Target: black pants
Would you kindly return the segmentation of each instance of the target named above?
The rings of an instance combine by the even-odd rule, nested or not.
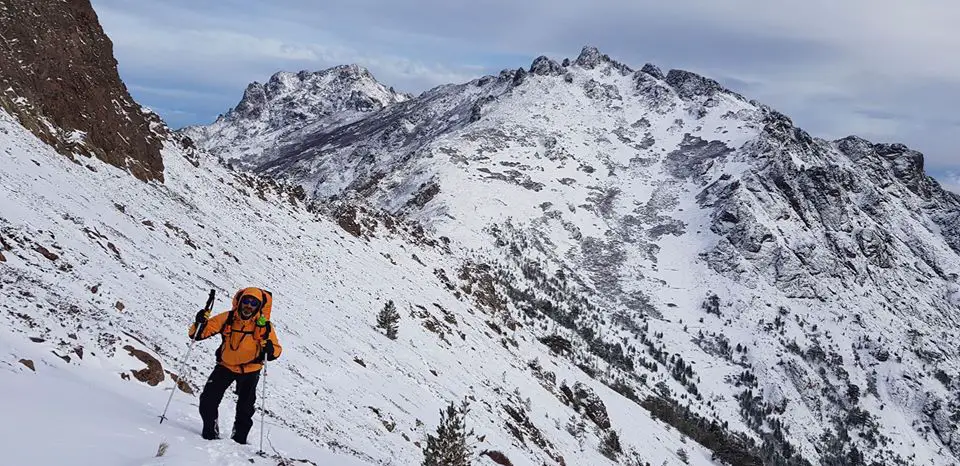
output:
[[[237,398],[235,421],[231,438],[239,443],[246,443],[246,439],[253,423],[252,418],[255,412],[256,390],[260,373],[259,371],[242,374],[237,374],[218,364],[211,373],[200,396],[199,410],[203,423],[203,438],[219,438],[218,409],[227,388],[235,381]]]

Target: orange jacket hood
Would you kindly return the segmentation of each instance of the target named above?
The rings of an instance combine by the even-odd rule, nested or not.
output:
[[[262,306],[258,310],[268,321],[270,320],[272,307],[272,294],[268,291],[255,287],[248,287],[239,290],[234,296],[232,302],[232,311],[239,311],[239,304],[244,296],[250,296],[260,300]],[[239,313],[237,313],[237,317],[239,317]]]

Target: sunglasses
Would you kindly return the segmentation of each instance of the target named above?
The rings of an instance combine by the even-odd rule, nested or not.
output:
[[[241,300],[240,305],[245,306],[259,307],[261,303],[261,301],[255,298],[251,297],[245,297]]]

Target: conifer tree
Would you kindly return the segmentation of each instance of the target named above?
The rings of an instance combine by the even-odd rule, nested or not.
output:
[[[389,300],[384,307],[379,313],[377,319],[377,327],[384,329],[388,338],[393,339],[397,339],[398,324],[400,317],[392,300]]]
[[[468,401],[464,400],[459,408],[451,401],[445,410],[440,411],[441,418],[435,435],[428,434],[425,447],[423,451],[424,455],[422,466],[467,466],[471,465],[472,448],[468,443],[468,438],[473,435],[473,430],[466,431],[466,416],[469,411]]]

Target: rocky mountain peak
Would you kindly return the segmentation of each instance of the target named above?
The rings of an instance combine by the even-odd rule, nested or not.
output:
[[[267,101],[265,86],[258,82],[253,82],[247,86],[240,102],[234,110],[237,115],[245,118],[256,119],[260,118],[264,106]]]
[[[562,74],[563,70],[560,64],[554,60],[542,55],[534,60],[530,67],[529,71],[531,74],[542,75],[548,75],[557,76]]]
[[[665,75],[659,67],[651,63],[646,63],[641,69],[640,71],[649,75],[657,79],[661,79],[661,80],[665,79]]]
[[[864,157],[868,156],[872,151],[873,143],[860,137],[853,135],[835,141],[835,142],[839,150],[845,155],[855,162]]]
[[[310,125],[342,124],[410,99],[411,95],[399,92],[380,83],[369,70],[356,64],[347,64],[316,71],[303,70],[296,72],[282,71],[274,73],[264,84],[256,81],[248,85],[238,105],[221,116],[211,125],[186,127],[181,131],[202,147],[214,153],[245,162],[251,161],[263,156],[263,152],[281,141],[285,136]]]
[[[596,47],[587,45],[583,47],[579,55],[575,60],[575,64],[582,67],[590,69],[594,68],[600,64],[604,59],[604,55]]]
[[[699,97],[709,98],[720,92],[729,92],[715,80],[700,75],[689,71],[677,69],[671,69],[664,78],[667,83],[677,91],[681,98],[686,99],[693,99]]]
[[[700,98],[707,99],[721,93],[729,94],[745,101],[744,97],[724,87],[717,81],[686,70],[673,69],[667,72],[667,76],[663,78],[670,86],[675,89],[682,99],[690,100]]]
[[[348,86],[366,80],[376,84],[376,80],[369,70],[356,64],[340,65],[323,70],[317,71],[302,70],[296,73],[285,71],[280,71],[273,74],[267,82],[265,88],[271,96],[309,86],[318,81],[331,81],[343,86]]]
[[[880,166],[905,184],[911,191],[925,198],[929,197],[932,186],[924,169],[924,157],[922,153],[911,149],[902,143],[873,143],[856,136],[849,136],[835,142],[840,152],[855,162],[862,164],[872,164]]]
[[[119,77],[110,39],[106,36],[89,1],[53,2],[41,0],[0,1],[0,21],[6,46],[0,49],[0,105],[45,142],[72,159],[77,155],[96,157],[110,164],[128,170],[139,179],[164,181],[160,136],[166,130],[161,120],[154,114],[144,111],[131,97]]]
[[[630,67],[611,58],[606,54],[601,53],[598,48],[586,44],[582,49],[579,55],[573,63],[578,66],[587,69],[594,69],[603,64],[607,64],[618,70],[621,74],[626,75],[634,71]]]
[[[265,84],[253,82],[246,88],[243,98],[232,114],[228,113],[224,118],[270,118],[281,124],[295,123],[342,111],[358,111],[367,112],[381,109],[388,105],[409,99],[409,95],[399,93],[379,83],[367,69],[355,64],[337,66],[319,71],[302,70],[296,73],[284,71],[274,73]]]

